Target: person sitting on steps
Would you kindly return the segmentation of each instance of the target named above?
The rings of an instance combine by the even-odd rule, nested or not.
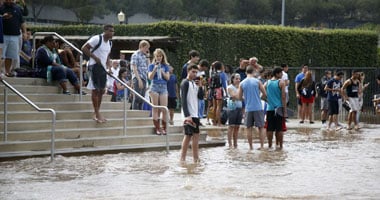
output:
[[[62,88],[64,94],[71,95],[67,88],[67,78],[75,88],[79,94],[80,88],[79,82],[74,72],[69,68],[61,64],[58,55],[55,51],[56,44],[53,35],[48,35],[50,36],[45,36],[41,42],[42,46],[38,48],[36,55],[36,59],[37,77],[48,79],[47,81],[49,82],[53,80],[57,80]],[[48,77],[48,73],[51,74],[51,77]]]

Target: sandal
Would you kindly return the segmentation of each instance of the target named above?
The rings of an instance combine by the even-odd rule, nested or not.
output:
[[[161,135],[160,129],[155,129],[156,136],[157,135]]]
[[[13,77],[16,76],[12,73],[5,73],[5,76],[9,77]]]
[[[167,133],[165,129],[162,129],[161,132],[162,135],[166,135]]]

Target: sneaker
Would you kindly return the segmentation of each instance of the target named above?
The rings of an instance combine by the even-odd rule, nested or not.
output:
[[[327,126],[326,122],[325,124],[324,122],[322,125],[322,128],[326,128]]]
[[[62,93],[67,95],[71,95],[70,91],[63,91]]]
[[[87,93],[83,91],[82,90],[82,95],[87,95]],[[78,91],[77,93],[79,94],[81,92]]]

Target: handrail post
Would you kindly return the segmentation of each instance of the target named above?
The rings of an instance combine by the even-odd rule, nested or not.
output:
[[[56,119],[56,112],[52,109],[49,110],[51,111],[53,116],[52,123],[51,141],[51,162],[54,161],[55,149],[55,135]]]
[[[123,105],[124,109],[124,115],[123,113],[124,117],[124,118],[123,122],[124,120],[123,126],[124,136],[128,135],[127,134],[126,128],[127,126],[127,120],[126,122],[127,116],[127,108],[126,110],[127,104],[127,97],[126,93],[127,94],[126,92],[128,91],[127,88],[124,88],[124,107]]]
[[[166,114],[165,119],[166,117],[166,127],[168,130],[169,124],[169,110],[166,106],[165,108]],[[168,132],[167,130],[166,139],[166,152],[169,153],[169,143]]]
[[[4,128],[3,126],[4,130],[4,142],[7,142],[7,104],[8,102],[7,89],[5,86],[4,91]]]
[[[80,94],[79,98],[82,103],[82,96],[83,88],[82,90],[83,82],[83,65],[82,67],[83,61],[83,56],[84,55],[80,54],[80,58],[79,62],[80,68],[80,78],[79,76],[80,80],[79,81],[80,87],[79,96]]]

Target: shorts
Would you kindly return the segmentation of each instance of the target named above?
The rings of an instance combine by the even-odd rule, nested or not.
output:
[[[2,58],[15,59],[19,59],[20,43],[20,36],[6,35],[4,35],[3,51]]]
[[[339,105],[338,101],[328,101],[328,115],[338,115],[339,113]]]
[[[223,98],[223,91],[221,87],[219,88],[217,88],[213,89],[213,93],[214,95],[213,94],[214,99],[218,100],[222,100]]]
[[[301,96],[300,99],[301,99],[301,103],[314,103],[314,101],[315,97],[313,96],[312,96],[308,98]]]
[[[263,111],[259,110],[260,111],[252,111],[246,112],[245,120],[245,124],[247,128],[251,128],[249,127],[255,126],[260,128],[264,127],[264,115]]]
[[[87,86],[88,89],[93,90],[97,89],[98,90],[104,90],[106,87],[107,77],[107,73],[103,66],[99,64],[89,65],[88,68],[90,73],[90,77],[89,82]]]
[[[283,128],[284,122],[285,119],[282,116],[275,114],[275,111],[268,111],[266,112],[267,118],[267,122],[266,120],[267,127],[267,131],[272,132],[274,131],[279,132],[284,131],[286,130],[286,126],[284,127]]]
[[[167,104],[168,109],[176,109],[177,105],[177,101],[176,103],[177,98],[175,97],[168,97],[168,106]]]
[[[242,108],[236,108],[233,110],[229,110],[228,113],[228,124],[231,125],[240,125],[242,120],[243,113],[242,112]]]
[[[323,97],[321,99],[321,103],[320,107],[321,105],[321,110],[328,110],[328,103],[327,98]]]
[[[350,108],[350,112],[359,111],[360,109],[359,98],[357,97],[349,97],[348,99],[351,110]]]
[[[190,136],[192,136],[194,134],[199,134],[200,131],[199,130],[200,121],[199,118],[196,118],[192,117],[192,120],[194,124],[194,126],[192,126],[184,124],[184,134]]]
[[[167,95],[168,93],[167,86],[166,82],[165,84],[159,83],[154,83],[151,85],[150,92],[158,93],[156,94],[163,95]]]

